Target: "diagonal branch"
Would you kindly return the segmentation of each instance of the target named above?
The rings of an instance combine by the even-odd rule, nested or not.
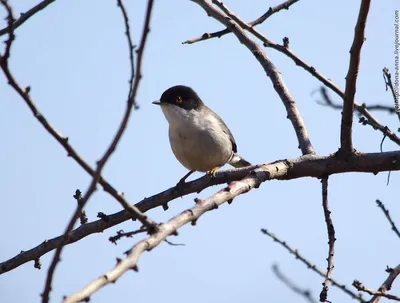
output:
[[[332,156],[303,156],[296,159],[288,159],[277,161],[272,163],[243,168],[217,172],[215,177],[212,179],[206,176],[187,183],[182,187],[181,192],[177,191],[175,186],[165,191],[138,202],[135,206],[144,212],[154,208],[159,207],[172,200],[191,193],[199,192],[208,187],[231,182],[239,180],[245,177],[251,171],[256,170],[264,177],[263,181],[272,180],[288,180],[305,177],[312,177],[319,178],[328,175],[350,172],[367,172],[376,174],[385,171],[395,171],[400,170],[400,151],[392,152],[359,154],[350,158],[348,161]],[[102,232],[106,229],[131,219],[131,214],[126,210],[124,210],[108,216],[104,219],[99,220],[82,225],[69,233],[67,244],[76,242],[92,234]],[[10,259],[0,264],[0,274],[7,272],[27,262],[35,260],[57,247],[61,240],[61,236],[45,241],[36,247],[21,253]]]
[[[300,261],[304,264],[310,269],[318,274],[322,277],[326,277],[326,273],[325,273],[301,255],[299,253],[297,249],[294,249],[289,246],[286,242],[280,239],[274,234],[265,229],[261,229],[261,232],[266,235],[273,239],[273,240],[281,245],[292,254],[296,257],[296,259]],[[333,279],[330,279],[331,283],[336,287],[337,287],[354,299],[355,299],[362,303],[366,303],[366,302],[362,297],[360,294],[357,294],[347,288],[345,284],[342,284]]]
[[[297,294],[301,296],[310,303],[316,303],[317,301],[312,297],[311,292],[310,290],[301,288],[294,283],[281,272],[277,264],[272,265],[272,269],[277,278],[283,283],[290,289]]]
[[[400,272],[400,264],[393,268],[389,268],[386,270],[389,274],[388,278],[387,278],[379,288],[378,291],[381,294],[374,294],[374,296],[370,301],[369,303],[375,303],[379,302],[380,298],[383,296],[389,298],[387,293],[385,295],[386,291],[390,290],[395,279],[399,276]],[[397,300],[400,301],[400,297],[397,297]]]
[[[118,130],[114,138],[102,157],[97,163],[97,167],[90,185],[85,195],[81,200],[64,233],[62,243],[57,248],[49,268],[44,289],[42,296],[42,303],[48,303],[55,269],[60,259],[61,252],[67,240],[68,234],[72,229],[84,206],[88,201],[95,190],[100,178],[102,170],[115,150],[127,126],[132,108],[135,103],[135,98],[141,77],[141,65],[143,53],[145,46],[149,30],[149,27],[153,4],[153,0],[149,0],[147,8],[140,46],[138,51],[136,76],[132,90],[129,94],[127,103],[125,113],[121,122]],[[122,205],[132,213],[133,217],[139,219],[148,230],[151,235],[156,228],[156,223],[146,217],[135,205]]]
[[[328,242],[329,250],[327,259],[328,263],[325,279],[323,283],[323,288],[320,294],[320,302],[328,302],[327,297],[329,288],[329,284],[331,280],[333,268],[334,268],[333,262],[334,258],[334,244],[336,240],[335,235],[335,231],[328,204],[328,177],[323,177],[321,181],[322,185],[322,201],[325,219],[328,235]]]
[[[382,211],[389,222],[392,228],[392,229],[396,235],[400,238],[400,233],[397,227],[392,219],[390,215],[389,210],[387,210],[385,206],[380,200],[376,200],[377,205]]]
[[[291,122],[295,130],[299,145],[303,155],[315,153],[302,118],[299,113],[295,101],[289,92],[281,77],[279,72],[270,60],[267,55],[260,47],[260,46],[251,39],[249,37],[242,28],[246,28],[246,23],[242,21],[237,17],[233,15],[225,5],[218,1],[213,1],[216,5],[222,9],[228,14],[230,18],[227,18],[222,12],[217,9],[207,0],[191,0],[203,8],[207,14],[223,24],[233,32],[240,42],[246,46],[256,58],[259,62],[272,82],[274,88],[281,99],[286,109],[288,118]]]
[[[340,137],[341,144],[340,151],[346,155],[353,153],[352,132],[354,100],[356,89],[356,83],[359,69],[361,48],[365,39],[365,28],[370,5],[370,0],[362,0],[355,30],[354,39],[350,51],[350,62],[348,72],[346,78],[346,84],[344,96],[342,116],[341,127],[341,139]]]
[[[400,120],[400,111],[399,98],[398,100],[399,93],[395,90],[391,79],[391,75],[388,68],[385,67],[383,70],[383,77],[385,82],[386,88],[387,91],[389,87],[394,100],[394,108],[399,120]]]
[[[289,10],[289,7],[299,1],[300,0],[288,0],[274,7],[270,7],[269,10],[257,19],[253,21],[248,23],[250,25],[249,26],[253,27],[262,23],[265,21],[274,14],[284,9]],[[191,44],[202,41],[214,38],[220,38],[225,35],[231,32],[230,28],[226,28],[226,29],[211,33],[206,33],[201,36],[202,37],[195,38],[182,42],[182,44]]]
[[[178,215],[172,218],[166,223],[160,225],[155,233],[151,235],[147,238],[135,244],[129,252],[126,259],[122,260],[110,271],[89,283],[87,286],[64,299],[63,303],[79,302],[85,300],[89,300],[91,295],[103,287],[115,281],[132,268],[137,268],[137,263],[142,253],[151,250],[156,247],[170,235],[176,233],[179,228],[190,222],[195,226],[198,219],[205,213],[218,208],[222,204],[226,202],[230,202],[238,196],[260,186],[262,180],[256,172],[249,174],[241,180],[230,183],[229,185],[210,197],[203,200],[199,199],[195,199],[196,205],[193,207],[184,211]]]
[[[13,21],[12,25],[12,29],[13,31],[24,23],[30,18],[45,8],[52,3],[56,1],[57,0],[44,0],[24,13],[21,13],[20,18],[17,18],[19,19]],[[8,33],[9,29],[9,24],[8,26],[0,30],[0,36],[2,36]]]
[[[285,37],[286,44],[282,45],[277,44],[260,33],[253,27],[246,26],[246,29],[256,37],[263,42],[265,47],[269,47],[282,53],[289,57],[296,65],[301,67],[311,74],[343,99],[345,94],[333,81],[327,78],[317,71],[315,67],[309,65],[290,50],[288,44],[288,38]],[[379,130],[383,134],[391,140],[400,146],[400,138],[387,127],[380,124],[376,118],[368,111],[368,107],[361,105],[354,101],[354,109],[362,115],[367,119],[367,124],[371,125],[375,129]],[[339,107],[342,109],[342,106]]]
[[[400,297],[385,293],[389,290],[390,290],[394,281],[400,273],[400,265],[399,265],[394,268],[389,268],[386,270],[389,274],[388,278],[386,279],[378,290],[373,290],[366,287],[359,281],[354,279],[353,286],[356,288],[360,291],[363,291],[373,296],[370,301],[367,302],[370,303],[378,303],[382,297],[393,300],[400,301]]]

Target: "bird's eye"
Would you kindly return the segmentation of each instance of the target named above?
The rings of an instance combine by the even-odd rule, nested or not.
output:
[[[179,95],[176,99],[176,102],[179,104],[181,104],[183,101],[182,97],[180,96]]]

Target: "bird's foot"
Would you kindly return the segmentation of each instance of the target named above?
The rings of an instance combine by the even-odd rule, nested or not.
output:
[[[180,195],[181,196],[182,196],[183,190],[183,188],[185,184],[185,179],[183,178],[176,184],[176,188],[178,192]]]
[[[217,170],[218,172],[219,167],[216,167],[211,170],[207,172],[207,175],[211,178],[215,178],[216,174]]]

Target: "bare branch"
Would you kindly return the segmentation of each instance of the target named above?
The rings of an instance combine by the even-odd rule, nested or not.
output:
[[[318,105],[329,107],[338,110],[342,110],[343,107],[342,104],[336,103],[333,101],[328,92],[326,87],[322,86],[321,86],[319,90],[319,93],[320,91],[322,97],[322,101],[317,101]],[[396,109],[392,106],[377,104],[371,105],[367,105],[364,103],[362,103],[361,106],[370,111],[382,111],[386,112],[390,114],[394,114]]]
[[[153,0],[149,0],[139,49],[138,51],[136,76],[132,90],[127,103],[125,113],[118,130],[114,138],[102,157],[97,163],[97,167],[90,185],[85,195],[81,200],[64,233],[63,240],[60,246],[57,247],[53,258],[49,268],[44,289],[42,296],[42,303],[48,303],[53,278],[55,269],[60,259],[61,252],[67,240],[67,235],[72,229],[82,210],[82,209],[96,189],[96,186],[100,179],[101,173],[102,170],[116,148],[127,126],[132,108],[135,103],[135,98],[141,77],[141,65],[143,53],[149,29],[150,20],[153,4]],[[134,218],[137,218],[148,230],[150,234],[156,229],[156,224],[141,212],[136,206],[128,204],[126,205],[121,205],[126,209],[130,211]]]
[[[79,217],[81,225],[86,224],[88,221],[86,214],[82,206],[82,210],[80,214],[79,213]],[[73,196],[76,201],[77,201],[78,205],[81,204],[82,199],[82,195],[80,190],[78,188],[75,192],[75,194]]]
[[[341,126],[341,144],[340,151],[345,155],[353,154],[352,131],[354,100],[356,89],[356,83],[359,69],[361,48],[365,39],[365,28],[370,5],[370,0],[362,0],[355,30],[354,39],[350,51],[350,62],[348,72],[346,78],[346,86],[344,96]]]
[[[116,245],[118,240],[119,240],[124,237],[131,238],[134,236],[132,235],[136,235],[136,234],[148,232],[148,229],[146,228],[141,228],[141,229],[129,232],[125,232],[122,230],[117,231],[117,233],[116,235],[109,238],[109,241],[114,244]]]
[[[393,268],[387,268],[386,270],[389,274],[388,278],[386,279],[378,290],[379,293],[375,294],[372,294],[375,296],[368,302],[371,303],[375,303],[379,302],[380,298],[384,296],[390,299],[394,299],[394,297],[397,298],[396,300],[400,301],[399,298],[394,296],[391,298],[387,297],[392,295],[386,294],[385,293],[390,290],[394,281],[400,273],[400,264]]]
[[[335,235],[335,231],[328,204],[328,177],[323,177],[321,181],[322,185],[322,202],[327,229],[328,237],[328,241],[329,249],[327,261],[328,263],[326,275],[323,284],[323,288],[320,294],[320,302],[327,302],[327,297],[329,288],[329,284],[331,280],[333,268],[334,268],[333,262],[334,258],[334,244],[336,240]]]
[[[124,22],[125,26],[125,36],[126,34],[129,50],[129,58],[130,62],[131,74],[129,81],[129,84],[128,101],[129,99],[133,89],[133,83],[135,75],[134,60],[134,53],[133,55],[134,47],[133,42],[130,31],[129,20],[127,12],[123,4],[122,0],[117,0],[117,4],[119,8],[120,7]],[[137,108],[136,102],[135,104],[135,108]]]
[[[20,26],[30,18],[45,8],[52,3],[56,1],[57,0],[44,0],[24,13],[21,13],[20,18],[17,18],[19,19],[13,21],[12,25],[12,29],[13,31]],[[0,30],[0,36],[2,36],[8,33],[9,29],[9,25],[6,25],[8,26]]]
[[[317,268],[315,264],[313,264],[301,255],[299,253],[297,249],[295,249],[291,248],[288,244],[280,239],[272,233],[265,229],[261,229],[261,232],[266,235],[273,239],[273,240],[281,245],[292,254],[299,260],[307,266],[308,268],[317,273],[322,277],[326,277],[327,274]],[[354,299],[358,300],[359,302],[366,303],[366,301],[362,298],[361,294],[357,294],[348,289],[345,284],[342,284],[333,279],[330,279],[331,283],[336,287],[337,287]]]
[[[138,202],[135,206],[144,212],[154,208],[159,207],[172,200],[191,193],[199,192],[208,187],[231,182],[239,180],[243,178],[250,172],[255,170],[262,176],[263,181],[272,180],[287,180],[305,177],[311,177],[320,178],[327,175],[349,172],[367,172],[376,174],[383,171],[395,171],[400,170],[400,151],[389,152],[361,154],[352,157],[346,161],[333,156],[303,156],[296,159],[283,160],[277,161],[272,163],[237,169],[232,169],[224,171],[218,171],[213,179],[205,176],[193,181],[185,183],[180,192],[178,192],[175,186],[163,192]],[[132,218],[131,214],[128,211],[124,210],[117,213],[107,216],[107,220],[103,219],[88,223],[79,227],[69,233],[67,244],[73,243],[91,234],[102,232],[106,229],[119,224]],[[50,240],[46,241],[34,248],[24,252],[0,264],[0,274],[7,272],[27,262],[32,261],[38,258],[57,247],[61,240],[59,236]]]
[[[390,88],[394,101],[394,105],[395,111],[397,115],[399,120],[400,120],[400,109],[399,105],[398,94],[396,94],[391,78],[391,74],[389,73],[389,69],[385,67],[383,70],[383,77],[385,82],[386,88],[387,91],[389,87]]]
[[[400,301],[400,297],[385,293],[389,290],[390,290],[394,281],[400,273],[400,265],[396,266],[398,267],[393,268],[389,268],[386,270],[389,274],[389,277],[386,279],[378,290],[373,290],[366,287],[359,281],[354,279],[353,286],[356,288],[360,291],[366,292],[367,293],[374,296],[373,297],[369,302],[370,303],[375,303],[379,302],[382,297],[393,300]]]
[[[275,264],[272,266],[272,270],[278,279],[294,292],[305,298],[309,303],[316,303],[317,301],[312,297],[311,292],[310,290],[301,288],[296,285],[280,271],[278,266],[279,265]]]
[[[67,152],[68,156],[73,158],[86,172],[94,178],[95,176],[95,171],[77,152],[69,143],[69,139],[61,134],[49,123],[36,106],[31,98],[29,93],[31,89],[29,86],[24,89],[18,84],[8,67],[8,61],[9,53],[14,36],[12,27],[8,26],[8,30],[10,30],[9,37],[6,42],[6,46],[5,55],[0,56],[0,66],[7,79],[9,84],[25,102],[32,112],[34,116],[52,137],[54,137]],[[144,224],[146,224],[147,217],[142,214],[141,216],[135,209],[125,198],[122,194],[115,189],[111,184],[106,181],[103,177],[99,176],[98,181],[106,192],[116,199],[123,207],[131,212],[134,218],[139,215],[138,219]],[[119,137],[123,134],[120,131],[122,126],[126,125],[128,115],[125,114],[124,121],[126,122],[121,124],[119,132],[117,134]],[[112,153],[116,146],[116,142],[114,139],[114,143],[109,146],[108,153]],[[12,11],[8,13],[9,25],[13,23]],[[1,0],[3,6],[7,5],[7,0]]]
[[[394,222],[391,217],[389,213],[389,210],[386,209],[384,204],[379,200],[377,199],[376,201],[377,205],[383,212],[385,216],[389,222],[392,228],[392,229],[396,235],[400,238],[400,233]]]
[[[156,247],[170,235],[175,233],[182,226],[190,222],[195,225],[198,219],[205,213],[218,208],[222,204],[226,202],[231,201],[238,196],[249,191],[254,188],[258,188],[262,181],[262,177],[255,171],[241,180],[230,183],[229,185],[210,197],[205,199],[195,199],[195,206],[182,212],[178,215],[172,218],[166,223],[160,224],[155,233],[154,233],[147,238],[135,244],[128,254],[127,258],[118,263],[112,270],[94,280],[82,289],[69,296],[64,299],[63,303],[79,302],[83,300],[88,300],[90,296],[106,285],[114,282],[129,270],[136,266],[141,254],[145,251],[149,251]]]
[[[249,49],[259,62],[270,79],[276,91],[280,97],[286,109],[288,118],[291,122],[294,128],[298,140],[299,146],[303,154],[313,154],[315,153],[302,118],[299,113],[294,99],[290,94],[281,77],[279,72],[262,49],[251,39],[248,36],[242,28],[247,29],[249,26],[232,13],[229,10],[226,6],[219,1],[214,0],[213,2],[231,18],[228,18],[220,11],[215,8],[208,0],[191,0],[203,8],[207,14],[226,26],[233,32],[240,42],[246,46]]]
[[[265,21],[274,14],[284,9],[289,10],[289,7],[299,1],[300,0],[288,0],[274,7],[270,7],[269,10],[257,19],[253,21],[248,23],[250,25],[249,26],[253,27],[262,23]],[[206,33],[201,36],[202,37],[195,38],[182,42],[182,44],[191,44],[213,38],[220,38],[225,35],[231,32],[230,28],[226,28],[226,29],[211,33]]]

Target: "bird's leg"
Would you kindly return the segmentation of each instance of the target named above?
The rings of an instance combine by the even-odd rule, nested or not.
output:
[[[191,174],[195,172],[195,171],[192,170],[188,172],[185,176],[180,179],[180,180],[176,185],[177,188],[180,193],[182,189],[182,187],[185,183],[185,181]]]
[[[216,174],[216,173],[220,167],[218,166],[216,167],[211,170],[207,172],[207,175],[212,178],[214,178]]]

